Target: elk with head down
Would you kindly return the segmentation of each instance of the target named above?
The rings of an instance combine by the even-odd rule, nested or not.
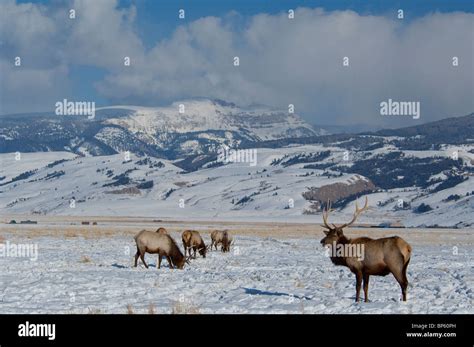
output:
[[[361,284],[363,283],[365,302],[368,302],[368,288],[370,275],[385,276],[392,273],[401,287],[403,300],[406,301],[406,294],[408,283],[406,272],[410,259],[412,248],[407,242],[398,236],[376,239],[365,237],[350,239],[344,235],[343,229],[353,224],[361,213],[368,209],[368,201],[366,196],[365,204],[363,208],[359,208],[356,200],[356,209],[351,222],[340,225],[329,224],[327,220],[331,210],[330,201],[327,205],[323,212],[324,232],[326,236],[321,240],[321,244],[329,250],[337,250],[337,246],[343,252],[331,252],[330,259],[335,265],[348,267],[356,276],[356,302],[359,301]],[[350,250],[350,247],[357,247],[362,250],[363,257],[355,254],[344,254],[346,250]]]
[[[194,253],[194,258],[196,258],[196,251],[198,251],[200,255],[204,258],[206,257],[207,248],[199,232],[194,230],[185,230],[182,234],[182,239],[184,250],[184,255],[188,251],[190,257],[192,249]]]
[[[217,251],[217,245],[221,244],[221,251],[224,252],[228,252],[230,251],[230,247],[232,243],[232,238],[230,234],[229,234],[227,230],[214,230],[211,234],[211,243],[210,247],[212,251],[212,249],[213,245]]]
[[[138,257],[141,259],[146,268],[149,268],[144,258],[145,253],[158,254],[157,268],[160,268],[163,256],[167,258],[170,268],[178,267],[178,269],[182,269],[188,260],[181,252],[176,243],[170,235],[164,233],[142,230],[134,237],[137,247],[137,251],[135,255],[135,259],[134,266],[137,267]]]

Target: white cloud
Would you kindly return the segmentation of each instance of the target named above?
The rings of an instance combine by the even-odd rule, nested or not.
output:
[[[378,16],[363,16],[351,11],[325,12],[320,9],[297,9],[295,20],[289,20],[285,12],[279,15],[256,15],[243,30],[231,31],[220,19],[208,17],[179,28],[170,39],[159,44],[146,55],[144,65],[135,67],[124,73],[110,75],[97,86],[102,93],[118,102],[125,99],[129,102],[136,100],[149,103],[195,96],[206,96],[220,98],[242,104],[261,103],[282,107],[294,102],[297,109],[320,124],[332,123],[382,122],[378,103],[389,98],[410,101],[422,101],[422,120],[432,120],[447,116],[465,114],[473,111],[472,90],[473,76],[472,29],[474,15],[461,13],[433,14],[405,23],[397,19]],[[233,55],[240,56],[241,66],[237,68],[232,65]],[[451,64],[453,55],[460,58],[460,67],[454,68]],[[342,67],[342,60],[347,55],[350,60],[350,67]]]
[[[120,69],[124,66],[124,57],[130,57],[136,63],[140,62],[144,49],[141,41],[134,31],[134,23],[136,15],[136,10],[133,5],[128,9],[117,9],[117,0],[75,0],[71,6],[76,12],[76,19],[70,21],[70,31],[65,49],[68,53],[68,62],[101,67],[120,73]]]
[[[61,93],[70,90],[67,64],[63,62],[62,52],[58,50],[58,29],[47,7],[30,4],[16,4],[11,0],[0,3],[0,21],[1,25],[0,36],[0,72],[1,76],[0,85],[0,113],[11,113],[33,111],[43,111],[51,108],[51,106]],[[16,57],[20,58],[21,66],[15,66]]]
[[[0,114],[30,112],[39,112],[51,110],[55,102],[62,96],[70,95],[71,87],[68,77],[68,67],[64,65],[59,65],[49,68],[33,68],[26,66],[20,67],[14,67],[10,61],[0,60],[1,81],[0,96]]]

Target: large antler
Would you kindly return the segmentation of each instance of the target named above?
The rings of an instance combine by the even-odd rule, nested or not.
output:
[[[360,208],[359,209],[357,199],[356,202],[356,209],[354,213],[353,217],[351,221],[340,226],[341,229],[351,225],[355,222],[360,214],[364,211],[368,209],[368,199],[366,196],[365,200],[365,204],[363,208]]]
[[[331,204],[330,200],[328,200],[325,208],[322,213],[323,220],[324,224],[324,228],[325,227],[330,230],[333,229],[329,224],[328,225],[327,219],[331,210]]]

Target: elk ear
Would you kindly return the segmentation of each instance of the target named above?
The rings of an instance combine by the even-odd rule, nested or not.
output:
[[[330,230],[327,230],[325,229],[326,227],[322,225],[323,229],[322,231],[323,231],[326,236],[329,234]]]
[[[337,229],[336,230],[337,236],[343,236],[343,230],[339,228]]]

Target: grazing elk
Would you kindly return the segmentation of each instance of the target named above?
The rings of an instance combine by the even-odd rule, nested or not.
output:
[[[366,196],[365,204],[363,208],[359,208],[356,200],[356,209],[351,222],[337,226],[334,224],[329,225],[327,219],[331,209],[329,201],[323,212],[323,227],[329,230],[323,230],[326,236],[321,240],[321,244],[334,251],[329,255],[331,260],[335,265],[348,267],[356,276],[356,302],[359,301],[361,284],[363,280],[365,301],[368,302],[368,288],[370,275],[385,276],[392,273],[397,281],[400,285],[402,292],[403,301],[406,301],[406,294],[408,283],[406,272],[410,259],[412,248],[407,242],[398,236],[376,239],[365,237],[350,239],[343,234],[343,228],[352,225],[361,213],[368,209],[368,201]],[[361,249],[363,256],[343,253],[355,253],[346,251],[355,249]],[[337,251],[342,249],[342,253]]]
[[[135,261],[134,266],[137,267],[137,263],[139,256],[146,268],[148,268],[144,258],[145,253],[158,254],[158,259],[157,268],[161,268],[161,262],[163,257],[167,258],[170,268],[178,267],[178,269],[182,269],[188,260],[181,252],[175,241],[171,237],[170,235],[162,233],[142,230],[134,237],[137,247],[137,251],[135,255]]]
[[[196,258],[196,251],[199,251],[200,255],[204,258],[206,257],[207,248],[199,232],[192,230],[185,230],[182,234],[182,240],[184,249],[184,253],[186,256],[186,251],[188,251],[190,257],[192,249],[194,253],[194,258]]]
[[[228,232],[227,230],[222,231],[218,230],[214,230],[211,234],[211,243],[210,247],[212,251],[212,249],[213,245],[217,251],[217,245],[221,244],[221,251],[224,252],[229,252],[232,241],[232,237],[231,236]]]

